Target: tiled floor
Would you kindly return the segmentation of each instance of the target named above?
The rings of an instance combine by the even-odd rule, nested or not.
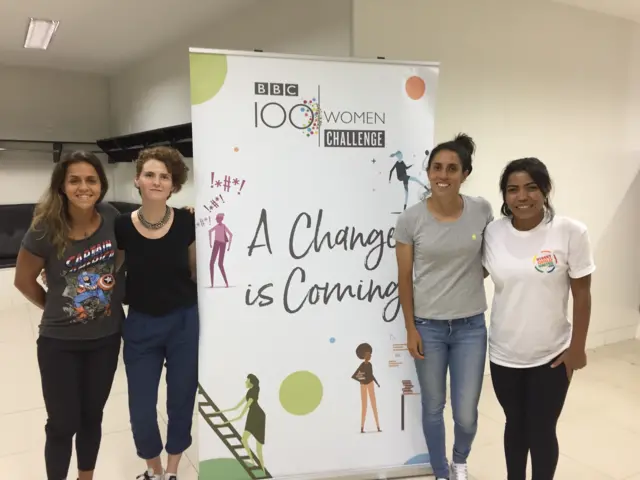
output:
[[[640,446],[640,341],[629,341],[600,348],[590,353],[588,368],[576,374],[559,428],[561,455],[557,480],[640,480],[640,462],[637,457]],[[0,270],[0,385],[4,386],[0,400],[0,471],[3,477],[24,480],[41,480],[45,477],[42,450],[44,435],[43,425],[46,417],[41,394],[34,342],[39,318],[39,311],[25,302],[12,286],[13,270]],[[129,428],[124,368],[120,368],[105,413],[103,441],[96,475],[97,479],[133,479],[143,465],[136,456]],[[480,405],[481,416],[478,434],[470,460],[470,470],[476,480],[500,480],[506,477],[503,465],[502,436],[503,416],[487,376]],[[192,446],[181,466],[181,480],[197,480],[197,450]],[[161,405],[158,416],[165,426],[166,415]],[[448,432],[453,431],[448,410]]]

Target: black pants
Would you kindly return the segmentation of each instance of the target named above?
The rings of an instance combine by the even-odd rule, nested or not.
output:
[[[494,390],[506,416],[506,423],[504,435],[504,446],[508,476],[508,480],[525,480],[528,454],[531,453],[532,467],[532,480],[553,480],[559,455],[558,441],[556,434],[556,425],[563,408],[569,385],[568,375],[564,363],[553,369],[550,363],[539,367],[519,369],[500,366],[491,362],[490,367]]]
[[[37,343],[37,351],[44,398],[48,417],[45,429],[46,434],[45,459],[48,480],[62,480],[67,477],[72,453],[72,442],[75,434],[78,468],[81,472],[94,470],[101,441],[103,409],[110,393],[117,367],[121,341],[120,333],[105,338],[94,340],[61,340],[39,336]]]

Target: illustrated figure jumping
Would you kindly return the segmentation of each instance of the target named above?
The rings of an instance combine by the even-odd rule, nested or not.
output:
[[[211,288],[214,288],[214,269],[217,258],[218,260],[218,265],[227,288],[229,286],[224,265],[224,260],[225,252],[230,249],[233,235],[226,225],[223,223],[224,217],[223,213],[217,214],[215,219],[217,224],[209,230],[209,242],[212,249],[210,264],[210,272]]]
[[[389,183],[390,183],[394,171],[396,171],[397,179],[402,182],[405,190],[404,201],[404,206],[403,210],[406,210],[408,199],[408,192],[409,194],[408,185],[409,181],[412,181],[421,185],[429,193],[429,187],[418,179],[416,177],[408,175],[407,170],[414,165],[409,165],[407,166],[403,160],[403,155],[401,151],[396,151],[389,156],[396,159],[396,161],[391,169],[389,173]]]

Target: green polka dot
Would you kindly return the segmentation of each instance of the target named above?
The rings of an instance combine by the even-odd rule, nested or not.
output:
[[[237,460],[232,458],[224,458],[220,459],[212,459],[200,462],[199,467],[199,480],[218,480],[222,479],[227,480],[251,480],[252,478]],[[261,470],[254,471],[257,478],[261,478],[265,476]]]
[[[215,480],[221,478],[232,480],[248,480],[251,478],[236,459],[212,459],[206,461],[200,462],[199,475],[200,480]]]
[[[196,105],[201,104],[213,98],[219,92],[223,85],[227,74],[227,55],[195,53],[190,53],[190,74],[191,96],[191,104]]]
[[[312,413],[320,405],[323,394],[323,387],[319,378],[313,373],[306,371],[299,371],[291,374],[281,383],[279,395],[280,402],[285,411],[293,415],[306,415]]]

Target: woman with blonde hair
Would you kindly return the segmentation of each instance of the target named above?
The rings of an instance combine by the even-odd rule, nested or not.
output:
[[[189,210],[169,208],[167,201],[171,195],[178,192],[186,181],[188,168],[179,152],[169,147],[156,147],[141,151],[136,163],[135,184],[142,198],[142,207],[130,214],[120,216],[116,222],[116,235],[119,247],[125,252],[127,268],[126,294],[130,309],[123,326],[124,358],[128,382],[130,418],[138,456],[146,460],[147,470],[137,478],[147,480],[176,480],[179,462],[182,454],[192,443],[191,430],[198,379],[198,353],[199,331],[195,262],[195,217]],[[167,468],[163,469],[161,458],[163,447],[157,421],[157,402],[159,382],[164,364],[166,365],[168,429],[165,449],[168,453]]]
[[[121,283],[116,274],[120,261],[113,225],[119,213],[114,207],[102,201],[108,189],[108,181],[100,160],[92,153],[78,151],[70,154],[55,166],[48,189],[36,208],[32,224],[24,238],[18,255],[14,283],[17,289],[30,301],[43,310],[37,343],[37,353],[47,414],[45,460],[48,480],[63,480],[67,477],[72,453],[72,442],[75,434],[78,474],[79,480],[92,480],[101,440],[103,409],[110,393],[117,366],[120,347],[120,330],[123,317]],[[48,292],[38,282],[38,275],[45,269]]]

